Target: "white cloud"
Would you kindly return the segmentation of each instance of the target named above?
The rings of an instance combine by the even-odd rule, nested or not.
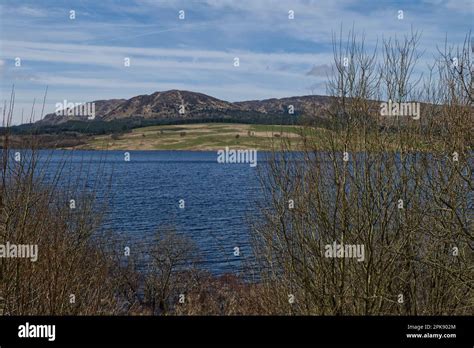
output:
[[[234,72],[238,69],[250,72],[255,71],[268,72],[268,67],[293,66],[301,70],[300,75],[316,62],[329,61],[330,55],[326,53],[314,54],[282,53],[257,53],[246,51],[228,51],[169,48],[147,48],[91,45],[57,44],[41,42],[9,41],[4,41],[5,52],[9,52],[14,57],[20,57],[25,61],[50,62],[70,64],[84,64],[102,66],[118,69],[123,69],[123,61],[126,56],[131,59],[131,68],[195,69],[230,71]],[[296,74],[276,68],[271,70],[277,74]],[[235,56],[240,59],[240,67],[236,69],[233,65]]]
[[[49,13],[46,9],[42,8],[34,7],[26,5],[20,6],[15,6],[11,7],[11,6],[2,5],[0,8],[0,11],[6,15],[20,16],[31,17],[45,17],[49,15]]]

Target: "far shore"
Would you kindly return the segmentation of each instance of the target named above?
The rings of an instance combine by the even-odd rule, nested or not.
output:
[[[85,144],[69,147],[62,147],[67,149],[96,150],[165,150],[188,151],[214,151],[228,147],[235,149],[256,149],[262,151],[281,147],[281,141],[290,141],[291,150],[298,150],[302,148],[301,127],[297,126],[260,125],[225,123],[206,123],[200,124],[153,126],[133,129],[131,132],[119,134],[111,134],[87,137]]]
[[[133,129],[127,132],[98,135],[88,135],[76,133],[64,135],[52,134],[41,134],[36,136],[36,148],[46,149],[81,150],[87,150],[148,151],[193,151],[197,152],[222,150],[228,147],[235,150],[281,151],[284,147],[285,151],[304,151],[306,139],[308,148],[324,151],[330,150],[332,145],[339,151],[344,151],[346,140],[354,152],[365,152],[373,144],[374,151],[399,151],[399,140],[395,134],[383,134],[383,147],[379,141],[380,133],[369,134],[367,138],[353,136],[349,139],[345,139],[344,134],[336,134],[331,130],[319,127],[304,127],[297,125],[274,125],[223,123],[198,123],[192,124],[151,126]],[[432,140],[419,138],[410,144],[405,144],[404,152],[429,152],[436,151],[437,145]],[[25,140],[24,136],[12,135],[10,141],[11,148],[30,148],[30,142]],[[331,144],[330,138],[335,139],[335,143]]]

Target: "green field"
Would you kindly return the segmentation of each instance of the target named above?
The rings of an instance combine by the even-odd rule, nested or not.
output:
[[[261,125],[206,123],[202,124],[155,126],[134,129],[131,133],[109,135],[93,136],[88,139],[87,144],[76,147],[82,149],[140,150],[195,150],[199,151],[220,149],[226,146],[237,148],[253,148],[261,150],[269,150],[274,146],[280,146],[282,141],[289,142],[292,149],[297,149],[301,147],[301,126],[283,126]]]
[[[130,132],[120,134],[93,136],[85,138],[85,143],[74,147],[78,149],[97,150],[186,150],[200,151],[218,150],[227,146],[240,149],[275,150],[282,150],[282,145],[289,150],[303,150],[303,133],[311,149],[329,149],[335,146],[340,152],[347,146],[354,151],[364,151],[369,148],[375,151],[398,150],[400,141],[404,143],[404,150],[430,151],[436,149],[436,143],[422,137],[407,140],[399,139],[397,134],[376,132],[365,134],[353,134],[349,137],[343,132],[336,134],[330,130],[323,128],[292,126],[239,124],[227,123],[204,123],[196,124],[152,126],[134,129]]]

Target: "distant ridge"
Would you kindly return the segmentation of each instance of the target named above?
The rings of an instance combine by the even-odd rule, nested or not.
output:
[[[140,95],[127,99],[113,99],[92,101],[95,105],[95,120],[109,121],[134,117],[153,120],[197,120],[213,118],[230,118],[235,119],[261,116],[277,118],[286,115],[299,115],[309,112],[322,111],[327,108],[331,97],[325,96],[298,96],[278,99],[274,98],[270,99],[235,102],[224,101],[205,94],[182,90],[170,90],[146,95]],[[57,115],[53,113],[47,115],[38,123],[53,125],[60,124],[72,120],[86,120],[86,117],[75,115],[73,110],[68,116]]]

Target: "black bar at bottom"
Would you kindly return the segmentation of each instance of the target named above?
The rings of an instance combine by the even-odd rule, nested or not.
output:
[[[298,344],[327,345],[346,345],[375,344],[429,346],[443,345],[450,346],[471,346],[474,342],[474,317],[448,317],[444,316],[412,317],[379,316],[375,317],[207,317],[108,317],[102,316],[68,317],[25,316],[23,317],[0,317],[0,348],[18,345],[53,346],[75,344],[106,344],[135,346],[149,344],[167,345],[172,344],[183,344],[187,345],[212,344],[226,345],[231,344],[287,344],[293,346]],[[54,341],[51,326],[43,325],[54,325]],[[45,337],[18,337],[41,335]]]

